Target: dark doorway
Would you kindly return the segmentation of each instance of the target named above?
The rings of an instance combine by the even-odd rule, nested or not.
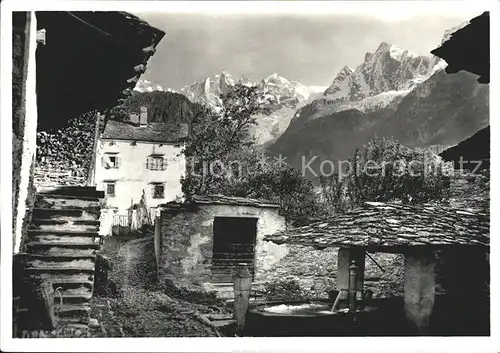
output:
[[[255,249],[257,226],[257,218],[218,217],[214,218],[214,235],[211,280],[216,283],[227,283],[232,282],[232,277],[239,263],[246,263],[252,275],[254,274],[255,260]]]

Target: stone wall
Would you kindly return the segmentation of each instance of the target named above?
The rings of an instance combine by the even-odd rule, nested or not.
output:
[[[255,286],[266,282],[285,281],[297,281],[302,289],[312,297],[328,297],[328,291],[336,288],[337,262],[338,247],[315,251],[312,247],[296,245],[279,245],[262,240],[264,236],[285,228],[285,221],[278,213],[278,209],[241,206],[207,205],[200,205],[196,208],[177,210],[162,209],[157,225],[160,229],[155,235],[155,242],[159,279],[173,279],[187,285],[201,285],[209,289],[215,289],[210,284],[211,265],[213,242],[213,221],[215,216],[250,217],[258,218],[257,228]],[[365,287],[374,290],[374,297],[382,297],[391,294],[401,295],[403,288],[403,259],[402,255],[384,254],[370,254],[386,272],[381,271],[370,259],[366,258]]]
[[[288,245],[286,255],[263,273],[262,278],[267,281],[290,280],[297,281],[302,289],[312,297],[323,298],[328,297],[328,291],[336,289],[337,285],[338,248],[327,248],[323,250],[317,250],[309,246],[295,245]],[[403,289],[403,275],[404,271],[403,264],[404,259],[402,255],[377,253],[369,255],[385,270],[383,271],[372,261],[368,258],[365,259],[365,280],[364,285],[365,289],[371,289],[374,293],[374,297],[385,297],[389,295],[402,295]]]
[[[13,193],[12,197],[13,207],[13,229],[16,229],[17,208],[19,200],[19,192],[21,177],[21,170],[25,121],[25,81],[27,73],[26,41],[25,23],[27,14],[26,12],[19,12],[13,15],[13,19],[12,58],[13,62],[12,71],[12,160],[13,167],[12,169],[13,183],[12,187]],[[15,241],[15,231],[13,231],[13,244]]]
[[[34,190],[32,186],[33,174],[33,166],[36,149],[37,110],[36,89],[36,66],[35,53],[37,44],[36,39],[36,17],[33,12],[28,13],[20,12],[14,16],[13,51],[13,108],[13,219],[13,251],[16,255],[20,250],[23,238],[26,233],[26,228],[30,215],[30,210],[34,197]]]
[[[267,234],[273,233],[284,228],[285,224],[284,218],[279,215],[277,208],[267,208],[246,206],[224,205],[198,205],[194,208],[173,212],[168,209],[163,209],[157,221],[161,222],[161,239],[157,239],[155,246],[160,245],[158,260],[158,274],[160,279],[171,278],[186,284],[203,285],[210,282],[212,253],[213,247],[213,223],[215,217],[244,217],[257,218],[256,261],[255,281],[261,281],[265,279],[267,271],[282,259],[286,254],[287,250],[286,246],[281,246],[264,241],[263,237]]]

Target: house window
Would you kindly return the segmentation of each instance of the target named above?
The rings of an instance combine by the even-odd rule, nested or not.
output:
[[[119,168],[120,163],[120,159],[117,154],[107,154],[102,157],[102,164],[104,168],[109,169],[113,168],[114,169]]]
[[[165,189],[164,184],[163,184],[157,183],[159,184],[153,184],[153,190],[152,188],[153,194],[153,199],[159,199],[164,198],[164,193]]]
[[[166,170],[167,162],[166,164],[166,159],[163,158],[163,156],[149,156],[147,160],[147,166],[146,164],[147,169],[152,170]]]
[[[115,197],[115,191],[116,183],[114,182],[106,182],[106,196],[111,197]]]

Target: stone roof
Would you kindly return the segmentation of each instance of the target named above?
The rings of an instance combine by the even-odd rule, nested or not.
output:
[[[448,64],[446,71],[448,73],[455,73],[461,70],[465,70],[471,72],[480,76],[477,82],[484,83],[489,83],[490,79],[490,29],[489,12],[487,11],[469,21],[469,24],[453,33],[450,38],[439,47],[431,51],[431,53],[445,60]],[[464,51],[469,54],[463,55]]]
[[[266,200],[246,198],[242,197],[231,197],[217,194],[215,195],[198,195],[192,196],[190,200],[185,202],[180,202],[174,201],[163,204],[159,206],[164,210],[176,213],[186,211],[196,211],[199,205],[217,205],[242,206],[268,208],[279,208],[279,205],[270,202]]]
[[[266,236],[266,240],[279,244],[283,243],[309,245],[318,248],[360,246],[382,251],[399,251],[404,248],[423,246],[439,247],[454,245],[482,246],[489,247],[489,218],[486,214],[473,213],[457,209],[434,206],[421,207],[398,204],[375,202],[366,202],[362,207],[333,217],[327,220],[318,221],[308,225],[280,232]]]
[[[450,161],[454,162],[455,168],[460,169],[460,158],[462,158],[462,168],[467,169],[472,169],[476,168],[478,162],[481,161],[481,165],[477,166],[481,169],[489,168],[490,166],[489,159],[490,161],[490,125],[480,130],[470,137],[462,141],[456,145],[445,150],[438,154],[446,161]]]
[[[101,136],[102,139],[128,140],[135,141],[162,142],[168,143],[184,141],[188,136],[188,128],[187,124],[179,123],[150,123],[146,126],[141,126],[131,123],[108,120]]]
[[[248,206],[270,208],[279,208],[279,205],[271,202],[267,200],[247,198],[241,197],[233,197],[225,196],[218,194],[216,195],[202,195],[204,196],[197,195],[192,197],[192,201],[197,204],[216,204],[231,205]]]
[[[121,103],[129,96],[140,77],[146,70],[147,63],[156,50],[157,46],[166,33],[149,25],[147,22],[129,13],[112,11],[40,11],[36,13],[38,27],[46,29],[47,44],[37,46],[37,84],[39,127],[56,127],[64,123],[70,118],[95,110],[102,111]]]

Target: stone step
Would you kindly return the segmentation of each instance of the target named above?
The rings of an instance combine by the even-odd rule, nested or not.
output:
[[[29,236],[43,235],[66,236],[77,236],[91,238],[101,237],[101,235],[99,235],[98,231],[85,231],[66,230],[62,229],[58,230],[48,230],[50,231],[34,229],[29,229],[28,232]]]
[[[88,287],[79,287],[75,288],[64,288],[61,292],[63,303],[68,304],[76,304],[88,302],[92,297],[92,289]],[[61,298],[58,292],[54,292],[54,300],[55,304],[60,303]]]
[[[95,242],[86,240],[88,241],[76,242],[65,242],[51,241],[35,242],[31,241],[28,243],[26,245],[30,251],[34,248],[38,248],[45,247],[43,248],[54,247],[60,247],[78,249],[96,249],[96,250],[100,248],[100,243]]]
[[[26,263],[26,270],[31,271],[47,271],[64,272],[68,271],[93,272],[95,267],[94,261],[90,260],[86,260],[80,259],[69,261],[48,261],[37,259],[33,260],[28,260]]]
[[[51,231],[60,231],[64,230],[73,231],[99,231],[100,221],[98,220],[86,220],[74,219],[76,220],[68,219],[33,219],[30,225],[30,229],[38,230]]]
[[[42,195],[38,194],[35,203],[35,207],[44,208],[79,208],[83,209],[88,208],[95,208],[99,207],[99,199],[95,198],[76,197],[72,196],[58,195]]]
[[[77,197],[93,198],[100,199],[104,198],[104,191],[97,191],[95,187],[73,186],[56,186],[54,187],[45,187],[37,189],[37,194],[45,196],[51,195]]]
[[[68,217],[67,221],[76,218],[82,220],[99,220],[100,216],[100,208],[88,208],[84,209],[80,208],[34,208],[33,211],[32,219],[65,219],[63,217]]]
[[[81,209],[47,208],[34,208],[33,211],[33,216],[32,214],[33,219],[45,219],[60,216],[77,217],[81,217],[84,211]]]
[[[39,248],[34,248],[30,255],[34,257],[50,257],[73,258],[77,258],[96,257],[97,251],[93,249],[75,249],[60,247],[47,248],[41,247],[37,247]]]
[[[95,243],[92,238],[87,236],[67,235],[63,235],[41,234],[30,236],[30,241],[34,242],[45,243],[55,244],[72,243],[76,244],[91,243]]]
[[[36,225],[62,225],[71,224],[78,225],[95,226],[99,226],[101,221],[97,220],[91,219],[86,219],[76,218],[78,219],[63,217],[57,217],[59,218],[41,219],[34,219],[33,218],[32,223]]]
[[[96,256],[96,255],[85,253],[81,254],[61,255],[49,255],[35,254],[31,254],[27,257],[34,260],[37,259],[43,261],[70,261],[82,259],[88,259],[95,260]]]
[[[69,230],[56,230],[34,229],[29,229],[28,234],[30,242],[37,242],[60,243],[83,243],[87,242],[92,243],[96,242],[97,244],[96,238],[98,240],[103,237],[96,230],[92,231],[88,231],[84,230],[83,231]]]
[[[63,317],[58,317],[58,321],[59,325],[64,325],[68,327],[72,327],[76,325],[83,325],[87,326],[90,320],[90,313],[89,315],[85,315],[81,317],[69,317],[61,316]]]
[[[41,275],[45,280],[49,281],[53,284],[54,290],[58,287],[62,287],[64,289],[73,289],[81,287],[93,288],[94,283],[93,280],[93,273],[56,273],[46,273]]]
[[[63,303],[60,307],[58,313],[58,317],[61,318],[74,318],[89,317],[90,311],[90,305],[88,304],[65,304]],[[78,322],[78,320],[70,320],[73,322]],[[57,313],[57,308],[56,311]]]

